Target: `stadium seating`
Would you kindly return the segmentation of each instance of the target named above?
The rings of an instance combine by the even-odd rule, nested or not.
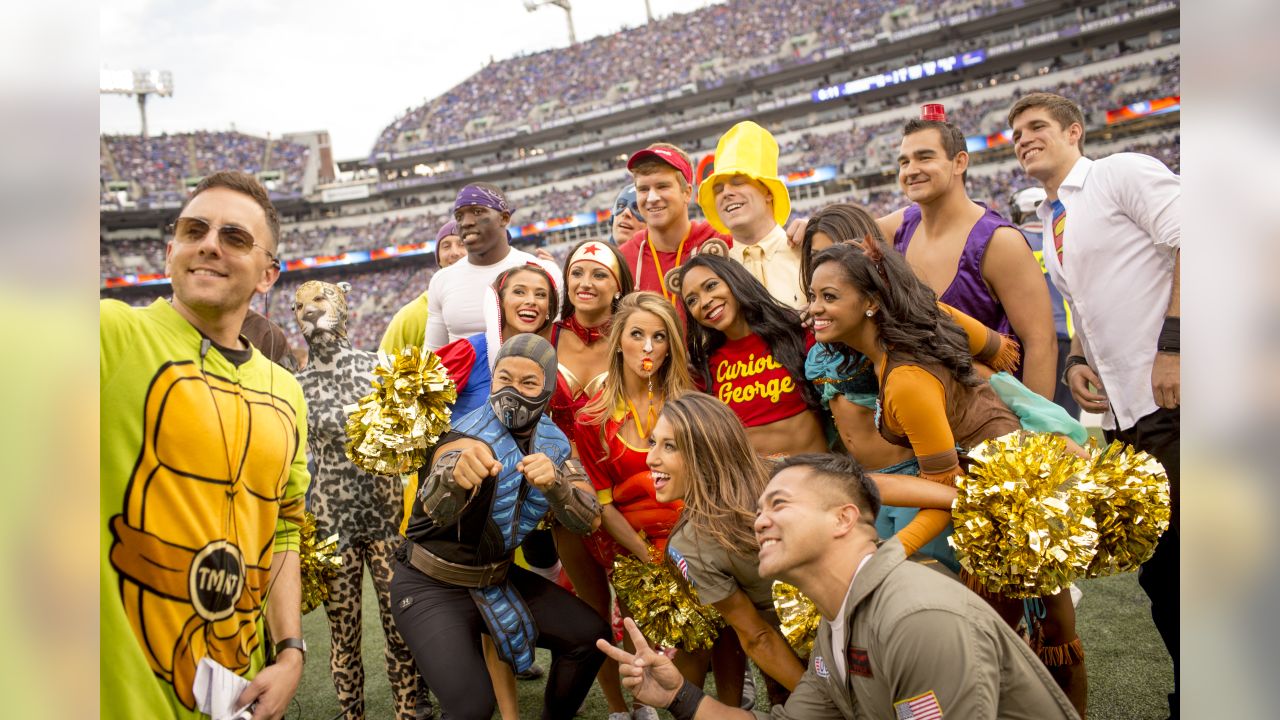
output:
[[[138,135],[104,136],[101,145],[100,179],[104,182],[126,182],[131,184],[131,200],[180,201],[186,194],[183,182],[186,178],[201,176],[220,169],[233,168],[253,173],[266,169],[280,171],[282,176],[272,189],[276,195],[296,195],[302,191],[304,174],[310,149],[304,145],[278,140],[270,140],[236,132],[198,132],[153,136],[145,139]]]
[[[780,70],[818,55],[828,49],[960,12],[992,14],[1020,0],[918,0],[908,7],[891,0],[817,0],[801,3],[784,0],[732,0],[573,45],[495,62],[442,95],[406,112],[381,133],[373,153],[443,145],[485,136],[484,118],[524,118],[561,108],[583,112],[618,101],[618,92],[634,83],[648,96],[694,83],[711,88],[737,77],[749,77]],[[699,72],[703,67],[714,68],[714,72]]]

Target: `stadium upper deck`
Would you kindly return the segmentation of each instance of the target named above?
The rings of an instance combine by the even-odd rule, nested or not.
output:
[[[353,186],[363,186],[364,198],[325,201],[326,192],[280,203],[286,231],[281,248],[286,259],[367,251],[388,246],[422,244],[426,253],[459,184],[475,179],[497,181],[518,207],[512,221],[524,241],[555,243],[602,233],[595,219],[566,231],[547,234],[537,221],[605,210],[626,177],[619,157],[655,139],[675,140],[696,154],[711,149],[722,130],[746,116],[763,123],[779,137],[784,170],[804,172],[819,166],[834,168],[824,181],[792,190],[800,207],[859,188],[865,191],[890,182],[899,125],[919,102],[941,99],[967,134],[986,135],[1004,130],[1003,112],[1015,93],[1050,88],[1078,99],[1089,114],[1091,132],[1106,125],[1105,111],[1135,101],[1178,94],[1177,4],[1168,0],[1114,0],[1077,5],[1032,1],[992,3],[931,3],[878,24],[870,42],[854,39],[821,52],[795,55],[806,61],[748,81],[732,76],[655,107],[636,97],[643,119],[609,125],[633,110],[603,114],[589,122],[604,123],[598,130],[532,129],[504,150],[493,151],[493,137],[448,152],[454,170],[434,173],[429,163],[382,162]],[[155,139],[145,149],[152,154],[138,161],[139,139],[103,137],[102,179],[130,176],[140,185],[182,198],[182,173],[202,174],[216,167],[262,168],[281,145],[237,134],[196,133]],[[103,279],[127,273],[159,272],[163,262],[162,227],[174,210],[103,214]],[[963,53],[984,50],[983,61],[929,74],[926,63],[944,53]],[[807,3],[811,19],[826,28],[832,3]],[[288,157],[290,180],[301,175],[306,162],[305,146]],[[777,10],[777,2],[738,2],[713,8]],[[858,66],[856,58],[881,51],[879,64]],[[563,132],[567,134],[530,148],[533,138]],[[634,54],[633,34],[623,33],[628,40],[618,51]],[[859,78],[882,78],[864,88]],[[981,157],[1002,158],[997,149]],[[120,166],[143,170],[122,174]],[[1153,142],[1136,137],[1126,143]]]

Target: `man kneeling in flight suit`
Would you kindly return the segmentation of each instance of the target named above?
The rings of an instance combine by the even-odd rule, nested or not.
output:
[[[755,527],[761,576],[792,583],[814,602],[822,616],[808,669],[784,706],[773,706],[771,714],[755,713],[758,718],[821,720],[949,718],[1019,720],[1070,720],[1079,716],[1033,652],[982,599],[957,582],[925,566],[906,561],[901,543],[892,538],[877,548],[874,520],[880,505],[877,489],[852,458],[814,453],[794,456],[780,463],[759,501]],[[619,661],[624,683],[642,703],[667,708],[677,720],[752,719],[753,714],[720,704],[683,679],[667,657],[651,649],[633,622],[625,621],[637,649],[635,655],[602,643],[600,648]]]
[[[399,550],[390,592],[396,623],[446,717],[461,720],[487,720],[493,715],[495,698],[481,648],[481,634],[489,634],[501,657],[519,673],[533,664],[535,646],[551,649],[552,659],[544,699],[544,718],[569,720],[580,707],[605,657],[595,648],[595,640],[612,637],[610,628],[589,606],[559,586],[512,563],[514,551],[533,528],[549,514],[572,532],[587,534],[598,526],[601,509],[580,466],[571,458],[568,438],[544,415],[556,383],[555,349],[538,335],[519,334],[505,342],[496,358],[490,402],[459,418],[433,451],[406,530],[407,539]]]

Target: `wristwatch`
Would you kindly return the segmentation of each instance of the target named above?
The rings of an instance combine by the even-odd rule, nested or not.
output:
[[[285,650],[290,649],[296,649],[302,654],[304,662],[306,657],[307,650],[307,646],[304,639],[299,637],[286,638],[276,643],[274,650],[277,657]]]

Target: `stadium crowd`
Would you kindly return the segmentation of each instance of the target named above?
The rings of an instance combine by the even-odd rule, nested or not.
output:
[[[409,111],[382,131],[372,154],[445,145],[490,134],[468,125],[479,118],[528,117],[535,109],[549,102],[584,112],[619,100],[609,92],[630,79],[641,80],[645,95],[665,92],[694,82],[703,90],[742,76],[752,77],[799,63],[823,51],[884,32],[904,29],[898,3],[887,0],[853,3],[837,0],[797,3],[785,0],[733,0],[566,47],[494,62],[443,95]],[[914,3],[914,22],[921,23],[960,12],[970,12],[979,16],[997,12],[1015,0],[926,0]],[[714,61],[720,66],[715,72],[699,77],[698,66]],[[783,45],[797,37],[813,38],[811,42],[784,51]],[[409,132],[416,138],[400,148],[396,140]],[[645,53],[629,52],[636,47],[646,47]]]
[[[232,131],[197,131],[191,133],[165,134],[144,138],[139,135],[108,135],[103,137],[102,152],[111,155],[100,160],[100,178],[102,182],[121,181],[136,184],[138,193],[131,193],[133,200],[180,201],[187,195],[183,183],[186,178],[201,176],[225,167],[235,167],[254,174],[262,170],[279,170],[283,175],[271,190],[278,196],[295,195],[301,192],[309,150],[307,146],[278,139],[267,139]]]
[[[856,123],[852,131],[826,132],[816,128],[785,144],[781,152],[788,167],[811,167],[816,165],[854,163],[849,171],[855,172],[894,163],[896,147],[895,136],[902,123],[898,119],[869,125]],[[1179,95],[1180,57],[1166,60],[1128,65],[1118,70],[1087,75],[1080,79],[1044,87],[1044,91],[1072,95],[1087,112],[1094,113],[1121,107],[1137,101]],[[1017,93],[1011,90],[1009,94],[974,102],[961,96],[948,100],[948,115],[967,136],[995,134],[1008,126],[1000,116]],[[921,101],[935,100],[938,93],[922,94]]]

